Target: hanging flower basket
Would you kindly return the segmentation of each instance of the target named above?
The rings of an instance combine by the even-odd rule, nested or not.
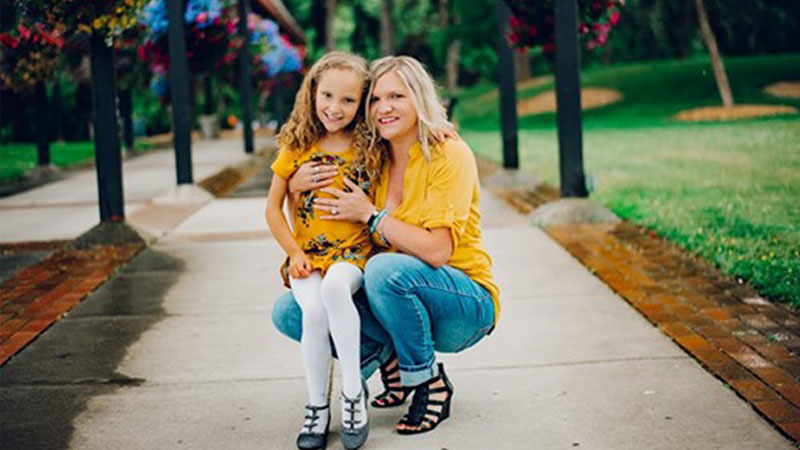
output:
[[[532,48],[541,46],[544,53],[552,53],[555,48],[555,33],[554,0],[504,0],[512,12],[510,23],[511,31],[508,37],[509,41],[514,47],[523,48]],[[620,15],[619,8],[624,6],[624,0],[576,0],[578,7],[578,32],[587,49],[591,50],[606,43],[611,29],[619,23]]]
[[[31,26],[23,19],[15,29],[7,33],[0,34],[0,80],[3,87],[18,92],[32,91],[33,87],[40,82],[45,81],[51,76],[57,66],[59,52],[65,43],[59,29],[47,29],[41,22]]]

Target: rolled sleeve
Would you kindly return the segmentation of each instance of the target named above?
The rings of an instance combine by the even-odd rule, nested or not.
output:
[[[419,225],[424,228],[429,229],[445,227],[450,229],[454,248],[457,247],[467,223],[475,187],[477,183],[477,170],[473,156],[466,146],[448,146],[443,149],[443,154],[434,163],[429,175],[427,189]]]

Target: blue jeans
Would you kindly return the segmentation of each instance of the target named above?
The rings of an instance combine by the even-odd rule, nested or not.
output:
[[[491,329],[494,321],[494,306],[490,293],[460,270],[447,266],[436,269],[413,256],[395,253],[386,253],[372,256],[365,267],[364,288],[353,296],[361,319],[361,359],[362,375],[367,379],[390,356],[393,350],[397,352],[402,381],[405,386],[417,386],[438,375],[434,352],[456,353],[473,346]],[[298,342],[302,334],[302,312],[289,291],[274,303],[272,318],[277,330]]]

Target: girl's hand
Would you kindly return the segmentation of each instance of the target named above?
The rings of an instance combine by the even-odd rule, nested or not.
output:
[[[459,140],[461,139],[458,133],[453,129],[445,128],[440,129],[431,129],[430,131],[434,138],[435,139],[440,142],[443,142],[448,139]]]
[[[320,210],[328,212],[328,215],[319,217],[324,220],[341,220],[366,223],[370,216],[376,209],[362,189],[355,183],[344,176],[343,182],[352,192],[346,192],[338,189],[330,188],[324,188],[320,190],[332,195],[336,198],[316,198],[314,208]]]
[[[297,251],[289,256],[289,264],[288,271],[290,276],[295,279],[300,279],[308,277],[311,273],[311,262],[307,255],[302,251]]]
[[[322,188],[330,185],[338,172],[338,166],[334,165],[326,165],[319,162],[306,162],[298,168],[288,181],[288,189],[289,193],[293,194]]]

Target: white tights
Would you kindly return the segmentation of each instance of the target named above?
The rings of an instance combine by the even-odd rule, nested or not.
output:
[[[319,406],[327,404],[328,371],[331,359],[330,334],[335,344],[342,372],[343,393],[350,398],[356,397],[361,391],[360,362],[360,319],[352,299],[352,294],[356,292],[362,282],[363,274],[357,266],[349,263],[337,263],[330,266],[324,278],[316,271],[304,279],[290,279],[291,287],[295,298],[302,310],[302,326],[301,351],[306,375],[310,405]]]

